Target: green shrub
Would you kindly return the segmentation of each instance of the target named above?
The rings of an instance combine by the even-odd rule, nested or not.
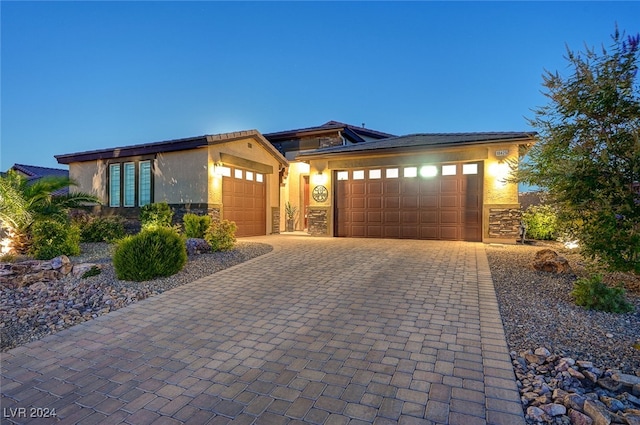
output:
[[[90,219],[84,224],[80,226],[81,232],[81,242],[113,242],[125,236],[124,219],[118,216],[112,216],[110,217],[97,217]]]
[[[96,266],[92,266],[91,268],[82,274],[81,278],[83,279],[101,274],[101,270],[100,268]]]
[[[32,243],[30,250],[30,254],[36,258],[46,260],[51,259],[60,255],[79,255],[80,251],[80,231],[78,227],[59,221],[50,219],[37,221],[33,223],[30,229]]]
[[[188,238],[194,238],[203,239],[211,223],[211,217],[207,215],[201,216],[192,213],[188,213],[183,216],[183,220],[185,232],[185,236]]]
[[[140,209],[140,220],[142,228],[143,229],[155,227],[172,227],[172,222],[173,212],[168,204],[164,202],[160,203],[147,204]]]
[[[527,228],[526,235],[529,238],[537,240],[554,240],[558,237],[559,229],[559,224],[557,212],[552,206],[546,205],[540,205],[538,206],[531,206],[522,214],[522,219]]]
[[[187,261],[187,254],[183,238],[172,229],[164,227],[157,227],[144,229],[137,235],[125,237],[118,242],[113,257],[113,263],[118,279],[134,281],[144,281],[159,277],[171,276],[181,270]]]
[[[575,303],[588,309],[601,310],[601,311],[617,313],[625,313],[633,310],[633,305],[627,302],[625,298],[625,290],[620,286],[613,288],[608,287],[603,283],[601,274],[594,274],[587,278],[581,278],[576,281],[571,295],[575,298]]]
[[[234,221],[222,220],[220,221],[212,221],[205,235],[205,239],[210,245],[212,251],[224,251],[232,249],[236,241],[235,234],[237,227]]]

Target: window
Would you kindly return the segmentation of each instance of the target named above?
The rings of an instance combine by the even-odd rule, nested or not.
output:
[[[151,161],[141,161],[139,164],[139,198],[138,202],[139,206],[143,206],[151,203]]]
[[[254,178],[253,172],[249,171],[246,171],[246,180],[251,181],[253,181],[253,176]]]
[[[234,177],[237,179],[242,179],[243,177],[243,171],[239,169],[235,169],[234,172]]]
[[[109,167],[109,186],[110,184],[109,193],[109,207],[120,207],[120,164],[111,164]]]
[[[420,170],[420,175],[423,177],[434,177],[437,175],[438,171],[437,167],[432,165],[425,165],[427,166],[422,166]]]
[[[132,161],[127,163],[124,163],[124,196],[123,207],[135,207],[135,165]]]
[[[467,175],[470,174],[477,174],[478,172],[478,164],[474,164],[476,163],[472,164],[463,164],[463,174]]]
[[[389,168],[391,169],[386,169],[386,177],[389,178],[398,178],[399,174],[399,170],[396,168]]]
[[[135,162],[115,163],[109,165],[108,187],[109,203],[109,207],[125,207],[130,208],[136,206],[136,198],[137,200],[137,206],[143,206],[152,202],[152,184],[151,161],[145,160],[146,161]]]
[[[357,171],[353,171],[353,179],[356,180],[363,180],[365,175],[365,174],[364,170],[355,170]]]
[[[379,169],[371,169],[373,170],[369,170],[369,178],[372,179],[380,179],[381,177],[381,170]]]
[[[256,174],[256,182],[262,183],[263,181],[263,174],[257,173]]]
[[[417,175],[417,167],[405,167],[404,170],[404,177],[416,177]]]
[[[349,175],[348,171],[338,171],[337,174],[337,180],[348,180],[348,175]]]
[[[454,163],[454,165],[443,165],[442,168],[442,175],[445,176],[456,175],[457,171],[457,167]]]

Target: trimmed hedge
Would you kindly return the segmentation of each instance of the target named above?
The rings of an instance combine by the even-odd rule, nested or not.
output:
[[[142,228],[143,229],[157,227],[171,227],[172,225],[173,212],[170,206],[167,203],[163,202],[159,203],[148,204],[142,207],[141,207],[139,216]]]
[[[237,229],[236,223],[228,220],[223,220],[219,221],[213,221],[206,232],[205,239],[211,247],[211,251],[222,251],[231,250],[234,246],[236,240],[235,233]]]
[[[81,225],[81,242],[107,242],[111,243],[125,236],[124,218],[118,216],[112,216],[108,217],[95,217],[89,220],[85,223]]]
[[[211,217],[207,215],[201,216],[192,213],[188,213],[183,216],[183,221],[186,238],[192,238],[203,239],[211,223]]]
[[[187,254],[184,239],[171,228],[161,227],[144,229],[137,235],[125,237],[118,242],[113,257],[113,263],[118,279],[133,281],[145,281],[160,277],[170,276],[180,271],[187,262]]]

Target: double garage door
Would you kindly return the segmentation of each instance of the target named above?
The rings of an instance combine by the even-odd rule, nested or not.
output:
[[[457,163],[422,166],[400,166],[343,170],[335,172],[335,235],[343,237],[363,237],[482,241],[482,163]]]
[[[223,197],[223,218],[235,222],[237,226],[236,236],[240,237],[266,235],[266,189],[265,176],[257,172],[245,169],[232,167],[223,177],[223,185],[222,189]]]

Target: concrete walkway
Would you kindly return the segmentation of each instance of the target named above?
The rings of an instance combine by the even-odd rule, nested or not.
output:
[[[275,246],[274,252],[2,354],[2,423],[83,424],[105,423],[152,424],[274,424],[297,423],[355,424],[525,424],[483,244],[474,243],[296,237],[280,236],[246,239],[269,243]],[[56,418],[42,418],[49,409],[55,409]]]

